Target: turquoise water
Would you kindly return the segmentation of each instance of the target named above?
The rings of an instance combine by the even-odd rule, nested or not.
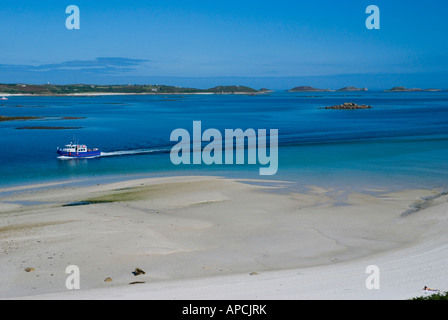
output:
[[[124,176],[154,176],[199,174],[241,178],[256,178],[292,181],[297,188],[311,184],[352,188],[447,188],[448,181],[448,92],[354,92],[294,93],[279,92],[267,95],[205,95],[137,96],[59,97],[12,97],[0,103],[0,116],[36,116],[44,118],[37,120],[0,122],[0,185],[5,186],[38,182],[112,178],[120,179]],[[222,132],[226,129],[279,129],[279,168],[275,176],[259,176],[259,165],[172,165],[169,152],[174,143],[169,140],[173,129],[183,128],[191,132],[193,121],[202,121],[202,129],[215,128]],[[99,147],[108,156],[85,160],[57,160],[56,149],[70,142],[74,137],[89,147]],[[346,102],[372,105],[372,110],[324,110],[320,108]],[[81,127],[78,129],[51,130],[43,129],[17,129],[31,127]],[[81,119],[64,119],[64,117],[81,117]]]

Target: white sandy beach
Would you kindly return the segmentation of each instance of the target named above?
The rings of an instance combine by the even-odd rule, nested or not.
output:
[[[83,97],[108,96],[124,96],[145,95],[156,96],[163,95],[161,96],[180,95],[243,95],[252,94],[250,95],[259,94],[265,94],[261,92],[256,93],[240,92],[223,93],[207,92],[189,92],[167,93],[152,92],[136,93],[129,93],[121,92],[123,93],[105,92],[93,92],[65,94],[32,94],[18,93],[20,94],[2,93],[0,91],[0,97],[47,97],[52,96]]]
[[[101,92],[96,92],[92,93],[80,93],[52,95],[48,94],[18,94],[0,93],[0,97],[41,97],[56,96],[79,97],[83,97],[106,96],[122,96],[143,95],[186,95],[203,94],[207,95],[208,94],[216,94],[214,93],[207,93],[209,92],[201,93],[148,93],[121,93]]]
[[[348,194],[341,203],[342,191],[310,186],[307,193],[288,193],[243,181],[211,177],[168,177],[136,180],[80,187],[47,184],[18,188],[0,189],[0,241],[2,253],[0,257],[0,299],[269,299],[407,299],[428,294],[421,290],[425,285],[448,292],[446,269],[448,265],[448,196],[444,195],[427,202],[422,208],[405,216],[401,214],[426,197],[436,195],[439,190],[408,190],[400,192],[380,191]],[[65,284],[68,275],[64,272],[70,264],[80,268],[80,290],[67,290]],[[368,276],[365,268],[375,264],[380,270],[380,289],[367,289],[365,283]],[[138,267],[146,272],[135,277],[132,272]],[[91,204],[63,206],[89,200]],[[30,273],[25,268],[34,268]]]

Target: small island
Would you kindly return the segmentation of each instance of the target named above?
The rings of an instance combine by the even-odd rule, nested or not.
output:
[[[384,91],[389,92],[424,92],[422,91],[430,92],[434,92],[443,91],[440,89],[430,88],[430,89],[412,88],[407,88],[402,86],[398,86]]]
[[[328,92],[332,90],[328,89],[320,89],[309,86],[297,86],[299,87],[295,87],[287,91],[290,92]]]
[[[346,87],[336,90],[337,91],[346,91],[353,92],[364,91],[368,91],[368,89],[366,88],[360,88],[349,86],[350,87]]]
[[[422,89],[418,88],[407,88],[402,86],[398,86],[384,91],[389,92],[412,92],[423,91]]]
[[[344,110],[348,110],[367,109],[371,109],[372,107],[372,106],[361,104],[363,105],[359,105],[355,103],[351,102],[347,103],[345,103],[338,105],[324,107],[318,109],[327,109]]]

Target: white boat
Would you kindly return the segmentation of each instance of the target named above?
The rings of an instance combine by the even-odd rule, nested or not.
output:
[[[101,157],[101,152],[98,148],[88,149],[86,145],[73,144],[73,142],[65,146],[65,148],[57,148],[57,152],[59,155],[61,159],[66,159],[89,158]]]
[[[3,96],[4,97],[0,98],[0,100],[9,100],[7,98]]]

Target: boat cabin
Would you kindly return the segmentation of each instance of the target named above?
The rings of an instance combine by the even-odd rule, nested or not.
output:
[[[87,152],[87,147],[84,145],[77,145],[69,144],[71,145],[66,145],[63,151],[68,152]]]

